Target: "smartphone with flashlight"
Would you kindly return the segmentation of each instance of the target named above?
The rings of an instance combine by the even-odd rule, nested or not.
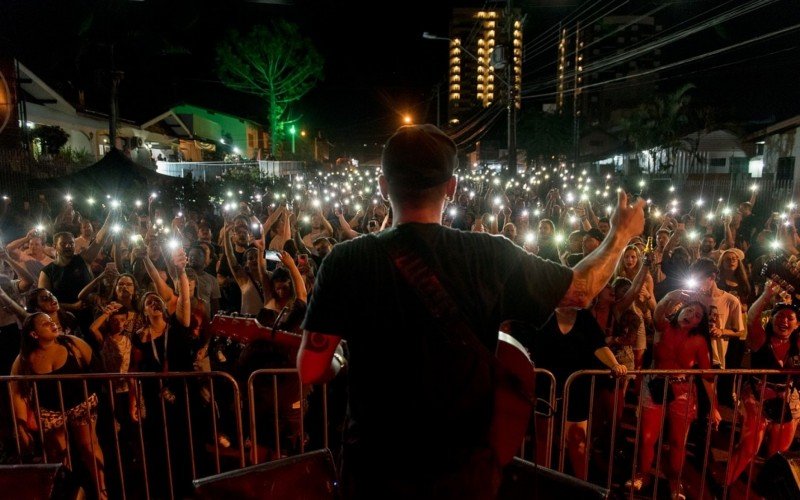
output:
[[[281,261],[280,254],[278,251],[272,250],[266,250],[265,253],[265,259],[267,260],[279,262]]]

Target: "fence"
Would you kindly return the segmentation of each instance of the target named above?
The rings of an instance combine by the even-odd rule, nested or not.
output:
[[[634,479],[639,475],[648,476],[651,471],[638,470],[637,462],[643,450],[642,436],[647,435],[652,442],[652,429],[642,429],[643,422],[649,420],[644,411],[660,411],[657,443],[648,443],[656,446],[651,498],[661,498],[669,494],[659,488],[660,474],[666,461],[662,459],[666,424],[672,429],[685,428],[686,436],[669,436],[669,452],[679,454],[680,466],[671,479],[686,488],[687,497],[746,498],[752,495],[753,479],[764,429],[775,424],[762,416],[766,405],[765,394],[769,387],[788,387],[792,378],[800,374],[800,370],[684,370],[644,370],[627,372],[643,382],[648,377],[663,378],[665,388],[677,383],[689,389],[684,398],[667,388],[658,399],[647,389],[638,390],[635,407],[635,429],[628,428],[627,432],[633,431],[632,455],[627,458],[630,463],[615,463],[615,457],[625,445],[620,442],[617,433],[626,430],[615,402],[610,425],[609,459],[606,466],[588,479],[630,498],[641,498],[643,491],[636,491]],[[592,436],[593,426],[602,422],[595,399],[600,377],[608,380],[609,372],[605,370],[587,370],[574,373],[565,382],[558,469],[565,472],[568,453],[565,432],[571,391],[578,380],[590,377],[591,393],[589,404],[589,419],[585,439],[587,466],[597,440]],[[714,429],[710,418],[701,428],[694,419],[704,414],[704,397],[695,384],[698,377],[712,379],[720,396],[719,381],[730,382],[724,386],[732,389],[732,408],[721,407],[727,415],[720,430]],[[782,395],[776,407],[779,414],[790,421],[784,424],[794,437],[797,420],[788,415],[789,405]],[[619,391],[623,380],[617,378],[613,383],[613,391]],[[758,442],[752,441],[760,426],[762,431]],[[746,468],[746,482],[737,479]],[[716,456],[713,472],[709,460]],[[692,451],[680,454],[680,447]],[[776,384],[774,376],[785,382]],[[627,450],[632,445],[627,435]]]
[[[176,177],[185,177],[190,172],[194,180],[201,180],[205,182],[213,181],[230,168],[241,168],[258,170],[262,176],[274,176],[278,177],[304,173],[305,163],[300,161],[260,161],[228,162],[172,162],[160,161],[156,162],[159,173]]]
[[[295,369],[267,369],[254,371],[247,380],[247,399],[242,399],[236,379],[224,372],[148,374],[144,373],[0,377],[0,391],[10,411],[0,412],[0,436],[16,448],[16,462],[64,462],[84,475],[83,484],[98,492],[106,488],[114,498],[188,497],[192,479],[297,454],[313,448],[334,448],[341,430],[335,426],[339,417],[329,414],[328,386],[315,387],[321,404],[314,408],[312,389],[301,385]],[[566,473],[574,463],[570,456],[567,416],[576,382],[589,378],[588,420],[583,438],[584,462],[588,480],[630,498],[642,495],[624,482],[642,472],[636,462],[642,450],[643,412],[666,407],[657,420],[657,444],[652,438],[655,471],[660,472],[667,462],[662,456],[666,428],[675,429],[673,419],[685,419],[686,430],[695,418],[692,411],[676,412],[666,390],[657,402],[647,389],[631,390],[628,401],[618,398],[626,379],[611,379],[607,370],[576,371],[565,383],[563,405],[557,405],[554,375],[546,370],[537,370],[537,384],[550,384],[541,396],[545,411],[537,411],[544,454],[527,444],[536,441],[533,426],[518,455],[524,458],[541,457],[538,462]],[[668,385],[680,376],[688,388],[686,409],[701,400],[693,382],[696,377],[708,376],[716,382],[727,379],[735,402],[727,411],[721,431],[714,431],[710,421],[686,436],[674,436],[669,440],[672,453],[682,444],[689,452],[681,455],[676,481],[683,482],[691,496],[748,497],[757,469],[757,444],[747,441],[752,426],[771,425],[757,418],[765,407],[765,391],[775,387],[775,378],[800,376],[800,370],[683,370],[643,370],[628,373],[637,378],[629,385],[634,388],[646,377],[671,377]],[[98,395],[98,415],[95,427],[99,440],[86,439],[85,426],[57,423],[46,433],[45,426],[61,417],[76,418],[66,401],[76,382],[84,400],[93,393]],[[30,385],[33,413],[19,416],[8,388],[21,382]],[[36,443],[26,451],[27,436],[13,423],[33,417],[36,422]],[[59,406],[52,412],[44,411],[39,401],[55,389]],[[650,496],[657,499],[665,495],[665,482],[655,473]],[[145,412],[144,418],[125,420],[130,400]],[[96,461],[95,447],[102,446],[106,451],[104,471],[90,465]],[[612,406],[598,404],[597,395],[608,390],[614,397]],[[710,457],[722,463],[727,455],[727,465],[715,475],[711,474]],[[52,441],[57,429],[63,429],[61,454]],[[135,398],[116,391],[126,381]],[[554,447],[555,418],[560,418],[558,446]],[[740,469],[748,470],[745,481],[734,481]],[[781,397],[778,414],[783,414],[789,403]],[[242,407],[247,409],[248,426],[244,427]],[[314,432],[322,436],[316,443],[308,436]],[[310,431],[309,421],[321,426]],[[738,413],[746,405],[746,419]],[[790,426],[793,434],[797,420]]]

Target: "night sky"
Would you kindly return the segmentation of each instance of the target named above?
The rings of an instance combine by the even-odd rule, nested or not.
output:
[[[445,35],[453,6],[484,6],[485,1],[403,1],[394,6],[386,2],[349,2],[329,0],[262,1],[119,0],[1,0],[0,5],[0,44],[73,102],[79,88],[85,89],[88,107],[107,113],[107,72],[110,64],[109,47],[114,42],[116,68],[125,71],[120,97],[121,117],[140,123],[183,101],[266,122],[266,110],[257,98],[232,92],[220,83],[214,71],[214,46],[231,27],[244,31],[273,17],[284,17],[300,25],[303,34],[312,40],[325,61],[325,80],[293,110],[311,135],[321,131],[343,150],[365,143],[382,142],[399,124],[403,113],[411,113],[417,121],[435,121],[435,83],[445,83],[447,43],[421,39],[422,31]],[[598,4],[617,13],[644,14],[659,6],[658,19],[665,29],[682,29],[746,4],[763,4],[763,8],[736,20],[716,25],[663,48],[663,64],[679,61],[800,24],[800,7],[796,0],[674,1],[609,0],[604,2],[571,0],[540,0],[514,3],[526,11],[525,42],[545,49],[525,61],[523,86],[544,86],[554,79],[555,37],[553,27],[560,21],[592,21],[605,11],[591,6]],[[697,86],[691,95],[695,104],[715,107],[719,121],[734,121],[750,128],[800,113],[800,56],[797,29],[716,56],[682,64],[663,73],[660,87],[667,91],[689,81]],[[526,99],[524,107],[538,108],[553,98]]]

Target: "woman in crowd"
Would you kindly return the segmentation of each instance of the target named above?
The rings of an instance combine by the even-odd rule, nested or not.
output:
[[[792,443],[800,420],[800,399],[797,395],[797,381],[783,375],[754,376],[749,380],[744,381],[741,399],[744,413],[742,434],[727,467],[726,484],[732,484],[748,466],[759,450],[765,435],[768,435],[767,457],[787,451]],[[800,369],[800,324],[797,308],[787,303],[777,303],[769,312],[769,321],[764,328],[762,321],[763,313],[777,296],[779,289],[768,281],[765,290],[748,311],[748,333],[747,342],[751,350],[751,369]]]
[[[228,265],[232,272],[237,285],[241,291],[241,306],[239,310],[242,314],[255,315],[260,311],[264,303],[264,300],[259,289],[260,282],[258,264],[262,251],[256,247],[250,247],[245,252],[245,264],[240,266],[234,254],[233,244],[231,240],[232,230],[232,226],[227,226],[222,228],[222,242]]]
[[[259,322],[266,326],[272,326],[278,320],[277,328],[290,331],[298,330],[305,314],[307,302],[307,291],[304,278],[291,255],[284,251],[278,255],[283,266],[270,273],[263,270],[263,261],[260,262],[265,295],[263,308],[258,315]]]
[[[60,388],[56,381],[35,382],[35,389],[28,384],[14,383],[11,388],[15,414],[22,441],[29,445],[40,429],[44,436],[44,446],[49,460],[64,462],[67,467],[72,467],[67,458],[68,439],[75,443],[79,458],[89,472],[94,484],[88,491],[96,491],[98,498],[107,499],[105,482],[103,453],[98,441],[96,431],[96,410],[98,403],[97,395],[93,393],[80,381],[60,381]],[[12,368],[11,375],[74,375],[92,372],[93,356],[91,348],[83,340],[71,335],[65,335],[49,314],[43,312],[34,312],[23,321],[21,350]],[[34,419],[27,418],[30,413],[34,415]]]
[[[610,368],[615,376],[624,376],[627,372],[626,366],[618,363],[605,343],[603,331],[588,309],[558,308],[543,326],[530,337],[529,350],[537,367],[550,370],[555,376],[557,397],[563,398],[564,386],[568,377],[574,372],[585,369]],[[591,377],[580,377],[571,386],[566,428],[562,431],[566,434],[566,447],[573,473],[578,478],[586,479],[586,437],[589,408]]]
[[[634,299],[634,305],[642,317],[646,325],[652,324],[652,314],[656,306],[656,301],[654,295],[654,284],[652,276],[649,273],[644,275],[644,281],[641,286],[637,295]],[[616,270],[614,277],[623,277],[633,282],[642,267],[650,268],[645,265],[641,252],[637,246],[633,245],[629,245],[625,249]]]
[[[637,474],[626,485],[639,491],[649,479],[649,473],[656,453],[655,446],[661,431],[662,419],[668,434],[669,456],[667,473],[673,498],[685,498],[679,481],[685,456],[685,445],[690,425],[697,415],[697,396],[694,392],[694,385],[688,373],[666,377],[650,377],[646,385],[641,426],[642,433],[638,461]],[[711,367],[709,338],[709,322],[707,310],[701,302],[691,300],[689,293],[682,293],[682,302],[675,299],[665,299],[657,305],[655,313],[656,338],[653,349],[653,369],[707,369]],[[714,427],[721,421],[713,379],[703,377],[703,386],[711,403],[710,418]]]
[[[77,320],[73,314],[67,311],[61,309],[58,299],[47,288],[37,288],[30,292],[25,311],[17,308],[18,316],[21,321],[26,319],[29,314],[40,312],[47,314],[53,321],[63,334],[70,335],[81,336],[81,332]]]
[[[752,289],[744,263],[744,252],[738,249],[734,248],[725,250],[721,255],[718,262],[718,267],[720,272],[717,278],[717,285],[719,289],[730,293],[738,297],[742,305],[744,311],[750,303]]]
[[[193,370],[190,342],[191,304],[188,279],[185,270],[187,260],[183,249],[178,249],[173,256],[178,288],[174,313],[170,314],[166,303],[158,293],[148,291],[142,299],[145,326],[134,334],[132,339],[131,372],[163,373]],[[166,379],[147,379],[141,382],[141,388],[134,386],[129,398],[130,417],[135,421],[142,419],[145,442],[165,443],[164,429],[169,429],[169,456],[178,492],[188,487],[188,444],[185,432],[181,432],[186,416],[183,391],[185,387]],[[152,475],[151,488],[167,486],[165,449],[163,453],[148,453],[148,470]]]

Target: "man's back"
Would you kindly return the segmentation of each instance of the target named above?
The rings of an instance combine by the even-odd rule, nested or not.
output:
[[[388,449],[402,466],[423,470],[451,465],[476,448],[485,447],[492,390],[490,367],[473,348],[457,339],[467,332],[445,332],[431,317],[422,302],[394,268],[378,236],[368,235],[337,246],[322,265],[304,328],[339,335],[348,341],[351,395],[349,439],[372,451]],[[494,351],[500,321],[511,319],[542,324],[570,284],[570,270],[525,253],[506,239],[479,233],[467,233],[432,224],[405,224],[393,229],[426,261],[459,306],[460,312],[489,351]]]

